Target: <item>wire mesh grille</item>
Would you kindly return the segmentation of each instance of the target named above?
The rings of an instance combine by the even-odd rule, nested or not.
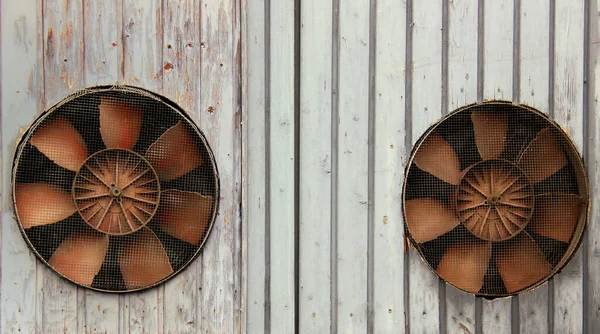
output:
[[[580,243],[588,214],[588,187],[582,160],[576,149],[565,133],[542,113],[532,108],[500,101],[494,101],[465,107],[450,114],[427,131],[415,145],[407,171],[403,195],[403,206],[407,235],[426,263],[444,280],[462,290],[491,298],[512,295],[541,284],[561,269],[573,255]]]
[[[45,112],[32,124],[19,143],[13,164],[13,193],[15,213],[23,236],[34,253],[60,275],[80,285],[98,290],[115,292],[139,290],[156,285],[178,273],[199,254],[212,228],[218,209],[219,179],[214,157],[203,134],[178,106],[164,98],[142,89],[126,86],[103,86],[81,91],[69,96]]]

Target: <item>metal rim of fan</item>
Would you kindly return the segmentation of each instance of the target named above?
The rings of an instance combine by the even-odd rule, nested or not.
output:
[[[157,286],[171,279],[187,268],[202,252],[212,230],[219,211],[220,197],[220,177],[214,154],[204,134],[182,108],[174,102],[163,96],[141,87],[117,83],[113,85],[108,85],[88,87],[75,92],[67,96],[40,114],[29,126],[18,140],[12,164],[11,183],[12,208],[14,213],[14,217],[20,232],[25,241],[27,246],[35,255],[41,261],[57,275],[79,286],[93,290],[109,293],[126,293],[146,290]],[[19,166],[25,147],[30,141],[34,131],[63,106],[81,97],[88,95],[99,95],[105,93],[114,93],[131,94],[146,99],[152,103],[162,104],[180,120],[176,125],[183,123],[183,127],[192,130],[197,145],[201,145],[200,149],[204,150],[202,154],[209,159],[203,164],[209,164],[214,178],[214,192],[208,221],[194,253],[188,258],[175,270],[153,283],[143,286],[118,290],[112,289],[105,289],[81,283],[62,273],[49,263],[32,243],[19,217],[16,190]],[[142,227],[146,227],[156,214],[156,209],[149,219],[138,229],[125,234],[100,231],[109,236],[120,236],[135,235]],[[107,148],[102,151],[90,153],[86,161],[94,155],[113,150],[121,150],[117,148]],[[86,224],[90,224],[80,213],[78,207],[75,215],[79,216]],[[127,152],[138,155],[131,147]],[[140,156],[143,164],[149,159]],[[155,176],[157,175],[151,164],[150,169]],[[157,188],[160,193],[160,180]],[[73,183],[73,189],[76,183],[74,178]],[[76,199],[72,198],[76,206]],[[159,200],[155,205],[159,206]],[[111,193],[115,195],[112,188]],[[172,126],[169,130],[177,126]],[[76,175],[80,175],[79,170]]]
[[[589,219],[590,204],[589,195],[589,187],[585,165],[582,157],[575,145],[559,124],[552,120],[545,114],[535,108],[521,104],[516,104],[511,101],[494,100],[464,106],[449,113],[427,129],[413,147],[405,172],[402,194],[402,211],[405,221],[405,234],[410,242],[410,246],[417,250],[421,259],[433,272],[437,276],[458,289],[465,292],[490,299],[512,296],[516,295],[524,291],[528,291],[540,286],[563,269],[575,255],[583,240],[583,235]],[[542,278],[529,285],[510,291],[506,290],[502,293],[482,292],[483,287],[478,291],[473,291],[450,281],[437,271],[436,264],[430,263],[438,261],[437,266],[441,263],[442,255],[435,261],[430,261],[432,254],[427,255],[423,243],[431,242],[452,232],[453,228],[437,236],[433,239],[422,242],[417,241],[410,231],[410,224],[407,212],[407,190],[409,186],[411,170],[416,164],[414,159],[428,137],[435,133],[439,126],[459,115],[492,108],[504,108],[506,113],[524,113],[519,116],[527,114],[538,122],[546,124],[546,128],[540,130],[548,129],[555,134],[560,134],[560,138],[557,139],[566,158],[566,165],[573,168],[574,186],[577,190],[576,194],[581,200],[581,209],[564,253],[556,264],[551,266],[551,270]],[[505,241],[517,243],[516,236],[526,229],[531,220],[531,216],[522,228],[515,235],[499,240],[493,241],[479,236],[481,240],[486,240],[491,244],[491,248],[488,266],[485,270],[482,281],[486,279],[487,271],[492,265],[496,267],[493,250],[494,243],[501,243]],[[482,159],[478,162],[470,165],[465,170],[461,170],[460,181],[461,183],[472,168],[476,168],[478,164],[485,163],[486,159]],[[450,210],[458,216],[458,210],[450,204]],[[461,219],[457,217],[459,222],[455,227],[466,225]],[[457,196],[460,185],[453,185],[456,192],[453,196]],[[457,201],[457,197],[447,199],[451,203]],[[470,237],[477,237],[477,233],[470,232]],[[445,246],[444,253],[451,247]],[[490,160],[503,160],[499,158]],[[494,112],[489,110],[484,112]],[[527,144],[531,144],[532,139]],[[534,197],[540,195],[536,193]],[[535,206],[535,202],[530,205]],[[508,145],[505,141],[504,145]]]

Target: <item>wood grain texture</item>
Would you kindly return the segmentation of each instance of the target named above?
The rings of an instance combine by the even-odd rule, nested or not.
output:
[[[374,130],[375,134],[374,153],[375,159],[373,169],[374,176],[373,221],[373,260],[373,331],[377,333],[390,333],[397,332],[405,327],[404,288],[402,282],[404,278],[404,250],[402,241],[404,237],[403,219],[400,205],[403,176],[403,167],[406,161],[405,142],[405,93],[404,73],[405,69],[406,6],[404,2],[386,0],[377,2],[377,9],[375,31],[376,46],[375,53],[375,121]]]
[[[121,37],[122,29],[122,5],[117,1],[83,1],[83,23],[84,57],[83,86],[89,86],[103,84],[113,84],[119,81],[123,69],[121,60],[122,54],[122,41]],[[88,332],[97,333],[119,333],[119,321],[114,320],[120,318],[119,308],[120,296],[113,294],[108,294],[80,288],[78,297],[84,299],[79,304],[78,327]]]
[[[200,22],[201,26],[201,55],[202,63],[200,80],[201,94],[201,104],[197,112],[201,126],[215,155],[219,167],[221,191],[219,214],[203,252],[201,269],[198,273],[201,291],[196,305],[200,331],[205,333],[222,332],[229,333],[238,330],[237,304],[240,298],[241,287],[233,271],[240,259],[240,243],[236,239],[240,225],[241,176],[239,172],[239,158],[241,143],[241,120],[236,83],[239,75],[237,63],[239,55],[238,31],[234,29],[235,9],[236,1],[202,1]]]
[[[464,0],[449,2],[448,19],[449,24],[448,45],[448,79],[447,104],[450,111],[477,101],[477,14],[478,6],[476,0]],[[463,333],[467,331],[475,332],[475,298],[471,295],[446,284],[446,300],[440,302],[445,302],[446,310],[446,329],[448,333]]]
[[[245,237],[247,243],[246,272],[246,329],[248,333],[264,333],[269,325],[265,323],[265,312],[268,302],[265,298],[266,282],[267,278],[265,256],[268,247],[265,242],[267,212],[265,207],[266,197],[266,166],[268,159],[268,154],[265,150],[265,142],[266,138],[265,129],[266,124],[265,111],[266,105],[265,68],[266,64],[265,43],[265,5],[263,0],[247,0],[245,11],[246,21],[245,30],[245,67],[244,77],[246,81],[244,89],[245,99],[244,121],[246,134],[244,151],[246,164],[246,177],[243,184],[246,190],[246,221],[253,223],[247,225]]]
[[[339,3],[339,133],[337,146],[338,166],[338,197],[337,206],[338,218],[337,241],[337,278],[337,327],[338,332],[365,332],[367,328],[367,241],[368,229],[367,225],[368,197],[368,134],[369,48],[369,2],[362,2],[342,0]]]
[[[575,144],[579,151],[583,152],[584,139],[583,134],[584,121],[583,100],[583,32],[584,12],[584,1],[571,1],[557,0],[556,4],[555,31],[554,41],[555,45],[555,62],[553,66],[555,75],[554,96],[554,112],[555,120],[563,127]],[[570,332],[575,333],[583,332],[583,263],[580,249],[569,263],[555,279],[554,331],[564,333]]]
[[[588,160],[586,161],[589,174],[591,210],[587,227],[587,243],[582,247],[587,247],[588,260],[586,264],[588,269],[586,278],[588,283],[588,298],[587,307],[584,311],[584,315],[587,319],[587,326],[584,330],[592,333],[595,328],[600,328],[600,286],[600,281],[596,278],[600,276],[600,227],[597,223],[600,217],[600,209],[594,204],[598,202],[598,195],[600,191],[600,116],[600,11],[600,6],[598,2],[591,1],[589,11],[590,24],[589,29],[590,33],[589,48],[589,69],[588,78],[589,82],[588,109],[589,116],[588,132],[589,138],[585,145],[589,145],[588,150]]]
[[[331,259],[330,255],[331,239],[331,185],[332,163],[331,141],[332,75],[332,3],[318,0],[311,0],[302,2],[301,25],[301,55],[302,63],[300,77],[300,231],[299,297],[299,332],[322,333],[330,330],[331,322]]]
[[[513,0],[501,0],[497,1],[489,0],[484,1],[484,20],[485,24],[484,29],[484,100],[495,99],[499,99],[510,100],[512,96],[513,36]]]
[[[44,83],[45,109],[56,103],[65,96],[83,87],[84,52],[83,45],[83,32],[82,2],[46,2],[44,9]],[[78,327],[78,301],[77,294],[82,292],[76,286],[65,280],[59,278],[44,264],[39,261],[37,266],[38,276],[38,302],[42,304],[41,310],[42,322],[41,331],[46,332],[67,331],[76,328],[81,331],[86,329]]]
[[[437,1],[413,1],[413,42],[412,109],[412,138],[413,144],[422,136],[429,126],[441,118],[441,91],[442,85],[441,81],[442,11],[441,4]],[[411,332],[420,332],[434,333],[439,331],[439,279],[430,268],[420,257],[416,251],[412,250],[407,254],[410,258],[409,298],[410,326]]]
[[[500,1],[484,1],[484,57],[483,61],[484,67],[484,83],[483,96],[484,100],[497,99],[511,99],[513,86],[513,0],[502,0]],[[483,324],[483,331],[487,333],[500,333],[511,332],[511,298],[504,298],[490,301],[484,299],[482,320]]]
[[[514,78],[520,81],[519,101],[514,101],[534,107],[548,114],[549,78],[550,67],[549,60],[549,2],[542,0],[521,2],[520,18],[521,28],[519,32],[520,36],[520,78]],[[548,299],[549,291],[547,283],[531,291],[525,291],[519,295],[519,325],[521,333],[548,333]]]
[[[162,40],[161,3],[157,0],[140,2],[129,0],[123,3],[123,44],[124,50],[123,61],[124,81],[128,84],[140,86],[153,91],[161,93],[162,83]],[[158,314],[163,310],[158,303],[162,301],[163,287],[134,293],[126,296],[125,314],[123,315],[128,321],[126,329],[135,332],[143,331],[152,332],[161,332],[163,328],[159,321],[163,316]]]
[[[295,297],[294,228],[295,214],[294,210],[295,192],[294,176],[295,156],[294,129],[295,125],[294,112],[294,96],[295,92],[294,75],[294,2],[290,0],[270,1],[270,68],[269,72],[270,92],[270,117],[269,121],[270,137],[270,192],[270,253],[270,303],[271,307],[270,330],[275,333],[295,332]]]
[[[13,216],[11,188],[11,173],[12,157],[23,130],[43,109],[44,92],[43,87],[43,27],[41,3],[23,3],[19,7],[5,1],[0,4],[0,21],[2,25],[0,38],[1,84],[1,113],[2,118],[0,135],[1,139],[1,173],[0,180],[2,196],[0,204],[1,234],[2,238],[1,249],[1,300],[0,327],[2,331],[31,333],[36,331],[42,319],[38,315],[36,276],[36,259],[26,246]]]
[[[163,56],[162,63],[163,73],[162,78],[163,94],[184,109],[198,125],[199,120],[198,113],[201,104],[200,97],[200,70],[201,66],[200,19],[200,1],[188,1],[170,0],[162,3],[162,14],[163,39],[161,47]],[[197,278],[198,266],[201,261],[194,261],[193,263],[164,285],[165,296],[164,303],[164,333],[187,333],[198,332],[197,305],[199,288]]]

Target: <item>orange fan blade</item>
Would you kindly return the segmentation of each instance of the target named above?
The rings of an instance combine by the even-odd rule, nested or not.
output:
[[[546,259],[544,255],[535,242],[526,232],[521,232],[520,234],[502,244],[503,248],[496,254],[495,260],[503,281],[509,294],[528,287],[534,284],[550,274],[551,270],[551,266]]]
[[[155,284],[173,273],[173,271],[166,252],[161,243],[154,233],[146,227],[144,227],[134,234],[133,239],[128,242],[119,257],[119,261],[121,272],[127,288],[130,289],[143,288]]]
[[[21,183],[16,185],[15,190],[15,199],[18,216],[23,228],[27,229],[36,226],[46,225],[58,222],[69,217],[76,212],[76,208],[70,194],[52,185],[41,183]]]
[[[537,196],[536,199],[534,214],[529,225],[533,231],[541,235],[566,243],[568,243],[578,222],[584,202],[582,198],[574,194],[557,194],[550,194]]]
[[[418,149],[414,159],[415,164],[421,169],[433,175],[442,180],[451,184],[458,185],[461,179],[460,161],[451,146],[436,132],[431,132]]]
[[[498,112],[494,112],[474,111],[471,115],[472,122],[474,127],[474,135],[476,144],[479,152],[483,160],[498,158],[504,150],[505,145],[508,122],[506,114]]]
[[[195,245],[199,244],[207,229],[212,211],[212,204],[213,198],[209,196],[204,196],[198,193],[175,190],[166,190],[161,193],[160,205],[156,216],[162,230],[168,234],[174,237]]]
[[[64,168],[74,171],[78,171],[88,157],[87,147],[82,137],[72,124],[65,118],[65,117],[60,116],[47,121],[35,132],[31,138],[31,144],[37,148],[42,153],[58,165]]]
[[[142,108],[138,105],[133,104],[124,100],[106,97],[102,97],[99,107],[100,111],[100,129],[102,138],[107,148],[113,148],[132,149],[137,142],[140,132],[142,120]]]
[[[406,221],[408,229],[411,235],[417,243],[423,243],[434,239],[450,231],[460,223],[454,212],[439,200],[431,198],[419,198],[421,199],[407,200],[405,203]]]
[[[58,272],[77,283],[89,286],[102,267],[108,247],[109,239],[107,235],[96,232],[88,232],[84,233],[75,233],[66,238],[60,245],[49,260],[49,264]]]
[[[169,129],[154,143],[150,147],[146,153],[146,157],[155,170],[158,176],[161,181],[169,181],[177,178],[200,166],[203,162],[201,154],[194,138],[184,124],[179,123]]]
[[[492,243],[480,240],[473,240],[466,242],[460,241],[446,250],[436,270],[439,275],[447,281],[459,288],[472,293],[476,293],[480,291],[484,282],[484,277],[486,273],[491,255],[492,247]]]
[[[544,180],[562,168],[567,165],[567,159],[560,144],[553,133],[552,129],[547,128],[540,131],[535,138],[529,145],[524,152],[518,163],[530,180],[534,184]]]

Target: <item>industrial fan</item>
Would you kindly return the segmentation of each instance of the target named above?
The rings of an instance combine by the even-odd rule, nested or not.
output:
[[[428,130],[415,145],[407,170],[403,194],[403,207],[408,237],[425,261],[442,279],[464,291],[491,298],[513,295],[541,284],[565,266],[579,246],[588,215],[588,187],[582,160],[573,144],[562,130],[542,113],[532,108],[501,101],[493,101],[468,106],[451,113]]]
[[[142,89],[126,86],[102,86],[88,89],[72,94],[42,114],[25,133],[18,146],[13,163],[13,195],[16,217],[23,236],[31,249],[41,260],[62,276],[80,285],[102,291],[132,291],[151,287],[175,275],[198,255],[212,227],[218,210],[219,178],[213,155],[203,134],[177,105],[163,97]]]

